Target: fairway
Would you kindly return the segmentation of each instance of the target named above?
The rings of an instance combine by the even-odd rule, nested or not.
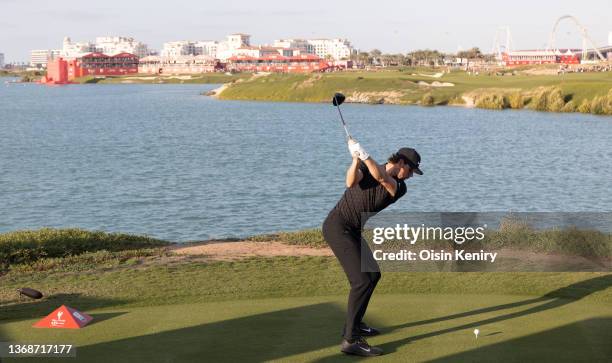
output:
[[[0,340],[18,342],[70,342],[77,345],[77,362],[234,362],[274,360],[279,361],[351,361],[355,358],[341,355],[338,350],[344,305],[344,296],[324,296],[320,297],[247,300],[145,307],[103,309],[90,311],[96,321],[82,330],[55,330],[30,328],[36,319],[9,322],[2,325]],[[374,297],[368,315],[368,322],[383,329],[383,335],[369,339],[372,344],[380,345],[387,353],[376,361],[540,361],[604,361],[612,355],[612,308],[606,303],[549,297],[525,296],[424,294],[381,295]],[[481,331],[477,340],[473,333],[475,327]],[[610,279],[604,276],[595,279]]]
[[[254,77],[230,84],[217,96],[222,99],[241,100],[306,102],[327,102],[335,92],[341,92],[347,96],[347,102],[374,103],[437,105],[462,105],[496,109],[511,108],[521,109],[526,107],[538,110],[560,112],[561,108],[555,109],[538,106],[538,100],[544,90],[556,89],[563,104],[573,101],[564,112],[580,112],[600,114],[612,114],[606,105],[600,110],[597,102],[607,102],[607,95],[610,91],[612,72],[592,73],[577,73],[558,75],[534,75],[519,71],[513,75],[497,75],[493,72],[472,75],[465,72],[455,71],[446,74],[438,73],[439,77],[433,77],[432,69],[426,74],[414,69],[394,69],[383,71],[352,71],[313,75],[275,74],[259,77]],[[506,102],[498,107],[478,102],[494,95],[506,98]],[[584,102],[597,107],[598,111],[576,109]],[[437,85],[432,82],[444,82],[444,86]],[[517,97],[513,105],[511,94]]]

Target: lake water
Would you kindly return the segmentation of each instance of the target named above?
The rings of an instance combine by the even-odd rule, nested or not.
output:
[[[343,192],[345,171],[350,159],[336,109],[327,104],[313,104],[219,101],[199,94],[216,86],[208,85],[78,85],[51,87],[28,84],[6,85],[0,82],[0,232],[43,227],[74,227],[145,234],[174,241],[185,241],[227,237],[240,237],[262,233],[318,227]],[[397,211],[612,211],[612,117],[520,111],[493,111],[447,107],[428,108],[404,106],[343,105],[343,112],[352,133],[377,161],[382,161],[400,146],[413,146],[421,153],[424,175],[408,180],[408,194],[391,208]]]

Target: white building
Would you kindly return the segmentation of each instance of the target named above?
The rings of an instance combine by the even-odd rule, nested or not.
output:
[[[69,37],[65,37],[63,43],[63,47],[60,55],[65,58],[75,58],[88,53],[99,52],[109,55],[115,55],[121,53],[128,53],[136,55],[140,58],[149,55],[150,52],[147,45],[135,40],[130,37],[107,36],[103,37],[97,37],[95,42],[86,41],[84,42],[73,42]]]
[[[217,58],[224,62],[229,58],[236,55],[251,55],[250,45],[250,35],[239,33],[235,33],[227,36],[226,40],[218,43],[217,50],[216,58]]]
[[[193,55],[198,55],[195,46],[195,42],[191,41],[174,41],[172,42],[168,42],[164,43],[161,53],[161,57],[167,57],[171,58],[174,57],[190,55],[195,56]]]
[[[345,39],[335,38],[337,39],[311,39],[307,42],[314,47],[314,53],[319,57],[324,59],[330,57],[335,60],[349,59],[350,57],[355,51],[349,41]]]
[[[234,49],[239,48],[245,46],[250,46],[250,35],[241,33],[236,33],[234,34],[228,35],[226,40],[225,42],[230,49]]]
[[[195,43],[195,45],[196,51],[200,50],[199,54],[207,56],[214,58],[217,58],[217,54],[219,43],[220,42],[214,41],[199,41]]]
[[[138,41],[131,37],[111,36],[106,36],[104,37],[96,37],[95,46],[98,51],[108,55],[115,55],[121,53],[128,53],[133,54],[141,58],[149,55],[148,45]]]
[[[279,39],[275,40],[273,46],[281,48],[289,48],[298,49],[301,54],[315,54],[315,49],[313,45],[308,42],[310,41],[303,39]]]
[[[164,43],[160,56],[170,58],[190,55],[195,56],[202,55],[216,58],[218,45],[218,41],[177,41]]]
[[[90,42],[72,42],[71,37],[65,37],[63,41],[63,45],[62,49],[60,53],[61,57],[68,58],[75,58],[80,56],[84,54],[91,53],[96,51],[96,47],[94,43]]]
[[[37,68],[46,68],[48,61],[53,59],[59,57],[61,52],[60,50],[53,50],[46,49],[42,50],[31,50],[30,55],[30,66]]]
[[[5,65],[4,62],[5,61],[4,54],[2,53],[0,53],[0,69],[5,67],[3,66]]]

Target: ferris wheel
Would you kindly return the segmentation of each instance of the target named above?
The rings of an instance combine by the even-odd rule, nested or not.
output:
[[[582,58],[580,59],[586,60],[589,46],[592,48],[600,59],[605,61],[605,58],[597,48],[592,40],[589,36],[586,29],[574,16],[568,15],[564,15],[557,19],[554,25],[550,36],[548,45],[547,50],[551,50],[555,52],[559,51],[555,44],[555,41],[557,28],[560,22],[566,19],[571,19],[582,34]]]

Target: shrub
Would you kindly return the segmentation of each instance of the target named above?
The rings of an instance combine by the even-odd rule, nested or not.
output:
[[[565,104],[566,105],[562,108],[561,112],[575,112],[577,107],[573,100],[572,100]]]
[[[606,97],[606,101],[604,107],[605,113],[609,115],[612,115],[612,89],[610,89]]]
[[[421,99],[421,105],[424,106],[434,106],[435,102],[435,100],[432,94],[430,93],[428,93],[424,95],[423,96]]]
[[[590,113],[591,111],[591,103],[590,101],[585,99],[586,100],[583,100],[581,104],[578,108],[577,111],[581,113]]]
[[[536,230],[525,221],[511,217],[501,221],[499,230],[490,232],[486,236],[486,243],[488,247],[495,248],[524,249],[539,252],[549,252],[558,253],[588,257],[600,257],[609,258],[612,254],[612,234],[600,232],[596,230],[580,229],[573,227],[561,229]]]
[[[543,89],[545,90],[541,90],[532,96],[530,107],[531,108],[535,110],[542,111],[546,111],[548,108],[547,100],[549,92],[549,89]]]
[[[590,110],[592,114],[601,115],[605,114],[606,112],[606,105],[607,97],[603,96],[597,96],[591,101]]]
[[[550,88],[545,88],[539,91],[533,96],[531,100],[530,107],[535,110],[541,111],[545,111],[560,112],[565,105],[565,101],[564,97],[560,88],[556,87],[548,87]]]
[[[453,105],[462,105],[466,103],[464,99],[459,95],[455,95],[449,100],[448,104]]]
[[[479,108],[492,109],[504,109],[509,107],[510,105],[507,97],[502,94],[492,93],[494,94],[484,94],[480,96],[476,99],[475,106]]]
[[[515,109],[521,109],[525,106],[525,102],[524,98],[520,92],[515,92],[508,97],[509,107]]]
[[[90,231],[79,229],[58,229],[44,228],[39,230],[29,231],[19,231],[0,234],[0,265],[31,263],[43,257],[63,257],[77,255],[87,252],[93,252],[102,250],[111,251],[119,251],[164,246],[170,243],[148,237],[117,233],[107,233],[99,231]]]
[[[565,105],[564,97],[560,89],[559,88],[555,88],[548,94],[547,99],[548,112],[549,111],[556,112],[560,112],[563,108]]]

